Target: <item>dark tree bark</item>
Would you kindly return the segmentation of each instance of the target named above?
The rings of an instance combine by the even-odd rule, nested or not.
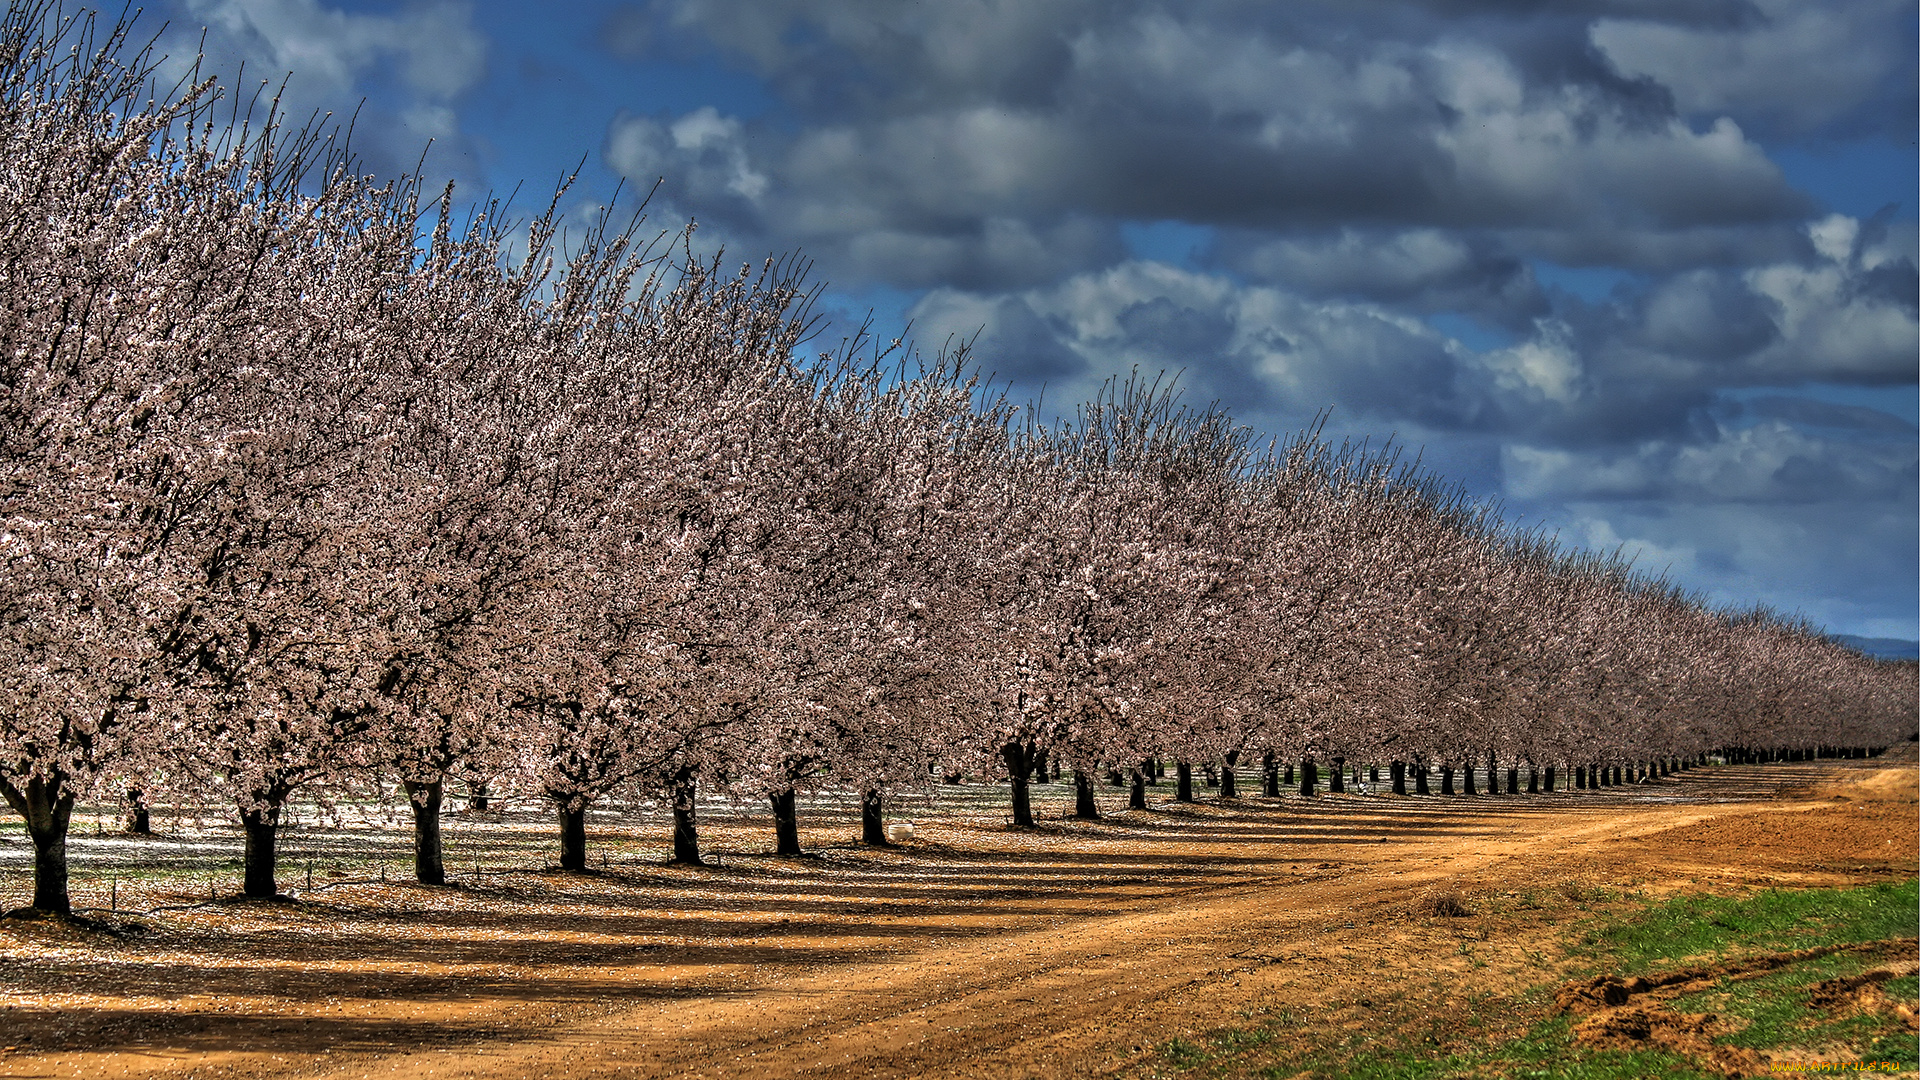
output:
[[[249,810],[241,814],[245,839],[244,852],[243,896],[270,898],[278,895],[276,881],[277,845],[277,825],[281,810],[280,804],[276,802],[261,808]]]
[[[1318,778],[1318,770],[1317,765],[1311,758],[1301,761],[1299,795],[1311,797],[1315,795]]]
[[[1540,793],[1539,781],[1540,777],[1538,767],[1529,767],[1526,794],[1536,794]]]
[[[1341,794],[1345,793],[1344,776],[1345,758],[1335,756],[1332,760],[1329,788],[1331,793]]]
[[[1080,769],[1074,769],[1073,778],[1075,790],[1075,818],[1085,820],[1098,820],[1100,816],[1095,798],[1093,781],[1089,773]]]
[[[1226,762],[1220,772],[1220,799],[1237,799],[1237,779],[1232,762]]]
[[[1467,795],[1478,795],[1474,777],[1474,768],[1470,763],[1462,768],[1463,778],[1463,787],[1462,794]]]
[[[489,787],[485,781],[468,781],[467,807],[470,812],[481,813],[486,812],[490,809]]]
[[[414,865],[416,882],[429,885],[444,885],[446,881],[440,818],[443,796],[443,781],[435,780],[425,783],[403,780],[403,789],[407,795],[414,822]]]
[[[1295,783],[1295,767],[1290,761],[1284,765],[1284,773],[1282,782],[1285,786],[1292,787]]]
[[[1129,797],[1129,809],[1140,810],[1148,809],[1146,797],[1146,789],[1147,779],[1142,769],[1134,769],[1132,772]]]
[[[1555,790],[1555,782],[1556,766],[1549,765],[1544,768],[1543,781],[1543,787],[1544,791],[1550,793]]]
[[[882,793],[876,789],[870,789],[862,792],[862,843],[872,846],[881,847],[895,846],[886,837],[885,830]]]
[[[582,872],[586,870],[586,859],[585,804],[574,810],[570,805],[570,800],[556,798],[558,806],[561,845],[560,866],[563,871]]]
[[[1373,765],[1369,767],[1369,784],[1378,785],[1380,778],[1378,765]]]
[[[1574,772],[1575,790],[1585,790],[1587,785],[1586,771],[1584,766],[1576,766]]]
[[[1391,790],[1394,795],[1405,796],[1407,793],[1406,784],[1407,764],[1403,761],[1396,760],[1389,763],[1389,771],[1391,786]]]
[[[1176,800],[1185,803],[1194,803],[1192,780],[1192,772],[1190,764],[1184,761],[1176,761]]]
[[[1214,766],[1210,764],[1203,764],[1202,768],[1205,786],[1212,788],[1217,788],[1220,783],[1217,773]]]
[[[1507,793],[1511,795],[1516,795],[1520,793],[1518,775],[1518,767],[1509,767],[1507,778]]]
[[[1034,752],[1033,761],[1030,774],[1034,783],[1048,783],[1049,754],[1043,746]]]
[[[124,830],[130,834],[143,835],[151,835],[150,811],[146,799],[145,792],[139,789],[130,789],[127,794],[128,806],[128,813]]]
[[[1142,762],[1141,768],[1137,771],[1146,785],[1157,786],[1158,779],[1157,772],[1157,763],[1152,759],[1148,759]]]
[[[673,814],[672,855],[670,863],[697,866],[704,865],[699,848],[696,811],[696,770],[690,766],[681,766],[671,776],[667,787]]]
[[[804,854],[798,837],[797,807],[796,792],[790,787],[785,790],[771,795],[769,799],[773,815],[776,843],[776,856],[787,857],[796,857]]]
[[[1414,763],[1415,779],[1415,794],[1421,796],[1430,795],[1429,776],[1429,766],[1423,762]]]
[[[1030,828],[1035,826],[1031,808],[1029,781],[1034,765],[1034,753],[1022,743],[1007,743],[1000,749],[1010,777],[1012,810],[1015,826]]]
[[[34,896],[32,907],[39,912],[64,915],[71,912],[66,843],[74,801],[71,791],[56,780],[33,778],[22,787],[10,779],[0,779],[0,789],[10,806],[25,819],[29,836],[34,847]]]
[[[1455,794],[1454,783],[1455,770],[1453,766],[1443,764],[1441,768],[1442,782],[1441,795],[1450,796]]]
[[[1262,764],[1263,782],[1263,794],[1268,797],[1278,797],[1280,793],[1279,767],[1273,752],[1269,751],[1264,755]]]

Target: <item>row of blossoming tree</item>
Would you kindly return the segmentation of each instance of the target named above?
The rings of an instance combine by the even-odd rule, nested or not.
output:
[[[443,882],[438,823],[446,792],[541,797],[557,810],[563,867],[586,866],[586,809],[615,797],[650,796],[673,808],[675,859],[699,861],[696,789],[768,801],[778,853],[799,852],[795,791],[824,786],[860,793],[874,842],[884,795],[963,772],[1011,781],[1017,822],[1032,824],[1028,782],[1049,763],[1072,774],[1087,816],[1097,775],[1132,781],[1135,806],[1156,760],[1232,771],[1256,761],[1276,794],[1281,763],[1381,762],[1424,789],[1429,763],[1538,780],[1541,769],[1693,762],[1704,754],[1883,746],[1913,733],[1914,669],[1874,662],[1785,619],[1715,610],[1623,564],[1516,531],[1391,453],[1329,446],[1313,430],[1275,446],[1149,382],[1118,383],[1064,422],[1038,420],[982,386],[959,354],[908,363],[899,343],[808,358],[804,268],[789,261],[726,274],[679,235],[651,242],[603,219],[568,237],[552,212],[512,230],[492,204],[464,212],[408,183],[373,184],[324,139],[251,119],[208,79],[156,94],[148,59],[112,28],[15,3],[0,30],[0,719],[0,791],[24,819],[36,853],[35,908],[68,911],[65,836],[78,801],[223,807],[245,829],[245,893],[273,894],[276,831],[291,802],[396,792],[413,808],[419,880]]]

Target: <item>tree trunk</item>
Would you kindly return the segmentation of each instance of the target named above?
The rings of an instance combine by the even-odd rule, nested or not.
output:
[[[1152,759],[1144,760],[1138,772],[1146,785],[1153,786],[1157,785],[1158,780],[1157,773],[1157,763]]]
[[[41,912],[64,915],[71,912],[66,843],[74,801],[73,794],[60,781],[34,778],[21,787],[9,779],[0,779],[0,789],[9,805],[25,819],[29,835],[34,846],[34,895],[32,907]]]
[[[1407,767],[1405,761],[1393,760],[1389,766],[1389,771],[1391,786],[1391,790],[1394,795],[1403,796],[1407,795],[1406,782]]]
[[[1545,792],[1550,793],[1555,790],[1555,781],[1556,767],[1552,765],[1544,767],[1543,784],[1543,788]]]
[[[1031,828],[1035,825],[1031,810],[1029,779],[1033,766],[1034,756],[1020,743],[1009,743],[1002,747],[1002,756],[1010,775],[1012,811],[1015,826]]]
[[[488,784],[484,781],[468,781],[467,807],[470,812],[480,813],[487,812],[490,806],[489,791]]]
[[[1076,768],[1073,772],[1073,779],[1075,790],[1075,818],[1085,820],[1096,820],[1100,818],[1095,798],[1092,778],[1086,771]]]
[[[1203,764],[1202,769],[1205,786],[1212,788],[1217,788],[1220,782],[1214,766],[1210,764]]]
[[[1192,772],[1190,764],[1184,761],[1177,761],[1176,766],[1176,800],[1185,803],[1190,803],[1194,802],[1192,782]]]
[[[1047,751],[1043,746],[1034,752],[1030,775],[1034,782],[1043,784],[1048,782],[1049,777],[1048,772],[1049,756]]]
[[[1539,779],[1540,779],[1538,767],[1529,767],[1526,794],[1540,794]]]
[[[1587,784],[1586,771],[1584,766],[1576,766],[1574,778],[1576,790],[1585,790]]]
[[[1507,779],[1507,793],[1511,795],[1516,795],[1520,793],[1518,775],[1518,771],[1517,767],[1509,767]]]
[[[1220,771],[1220,799],[1237,799],[1237,779],[1232,763],[1226,763]]]
[[[877,788],[863,791],[861,800],[862,820],[862,843],[872,846],[881,847],[893,846],[886,836],[885,831],[883,795]]]
[[[1332,768],[1330,778],[1330,792],[1342,795],[1345,791],[1344,774],[1345,758],[1335,757],[1332,761]]]
[[[1317,764],[1310,759],[1302,760],[1300,768],[1300,776],[1299,795],[1310,797],[1315,795],[1318,778]]]
[[[1470,763],[1462,767],[1463,781],[1462,795],[1478,795],[1474,778],[1474,768]]]
[[[796,857],[804,854],[798,836],[796,792],[790,787],[783,791],[772,795],[769,799],[774,818],[776,842],[776,856],[787,857]]]
[[[1273,753],[1269,751],[1263,756],[1263,794],[1268,797],[1278,797],[1280,793],[1280,785],[1278,764]]]
[[[414,862],[416,882],[428,885],[444,885],[446,881],[444,865],[440,816],[443,798],[443,781],[436,780],[426,783],[403,781],[403,789],[407,795],[414,822]]]
[[[1129,809],[1144,810],[1148,809],[1146,798],[1146,787],[1147,781],[1143,770],[1135,768],[1132,772],[1129,799]]]
[[[570,800],[556,799],[558,806],[561,845],[560,866],[563,871],[581,872],[586,870],[585,803],[577,809],[570,808]]]
[[[1379,772],[1379,768],[1377,764],[1369,767],[1369,783],[1377,785],[1380,779]]]
[[[1454,782],[1455,770],[1453,766],[1443,764],[1441,768],[1442,782],[1441,795],[1446,796],[1451,796],[1455,794]]]
[[[1284,765],[1284,774],[1282,780],[1283,785],[1290,787],[1295,784],[1295,767],[1290,761]]]
[[[139,835],[151,835],[150,811],[146,801],[145,792],[139,789],[130,789],[127,794],[129,808],[125,828],[127,833]]]
[[[1425,762],[1414,763],[1415,775],[1415,794],[1421,796],[1430,795],[1429,778],[1429,767]]]
[[[668,788],[673,815],[672,850],[671,864],[698,866],[704,865],[699,848],[696,809],[696,770],[690,766],[681,766],[671,777]]]
[[[262,808],[244,812],[241,817],[245,836],[243,896],[272,898],[278,895],[276,881],[276,855],[277,825],[281,807],[277,802]]]

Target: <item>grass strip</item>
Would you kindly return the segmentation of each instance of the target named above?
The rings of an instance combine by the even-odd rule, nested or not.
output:
[[[1661,1047],[1597,1048],[1576,1040],[1578,1018],[1559,1014],[1552,1003],[1556,984],[1543,984],[1495,1003],[1515,1016],[1531,1017],[1523,1033],[1438,1045],[1415,1024],[1386,1025],[1357,1040],[1292,1022],[1267,1021],[1162,1043],[1146,1075],[1301,1080],[1306,1077],[1419,1080],[1465,1077],[1522,1080],[1608,1080],[1656,1076],[1684,1079],[1726,1076],[1706,1054]],[[1782,1055],[1772,1068],[1877,1063],[1876,1074],[1920,1072],[1920,1050],[1907,1022],[1888,1006],[1920,1004],[1920,984],[1872,949],[1822,955],[1758,974],[1736,973],[1648,1005],[1675,1013],[1713,1015],[1712,1053]],[[1912,880],[1854,888],[1763,891],[1743,897],[1685,896],[1602,917],[1586,926],[1566,949],[1566,958],[1595,973],[1629,977],[1816,947],[1913,938],[1920,913],[1920,882]]]

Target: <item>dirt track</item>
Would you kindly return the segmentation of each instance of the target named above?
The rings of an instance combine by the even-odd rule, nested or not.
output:
[[[1488,994],[1554,979],[1546,947],[1587,911],[1630,889],[1737,891],[1760,885],[1840,885],[1912,876],[1920,843],[1916,766],[1875,761],[1698,770],[1675,780],[1593,794],[1410,799],[1358,796],[1206,803],[1015,833],[979,816],[922,822],[920,841],[897,853],[836,849],[804,861],[736,854],[713,870],[640,869],[588,879],[528,874],[480,890],[355,886],[297,904],[231,905],[165,919],[159,933],[123,944],[43,925],[0,926],[0,1077],[267,1077],[1046,1077],[1134,1075],[1164,1040],[1260,1016],[1319,1032],[1424,1023],[1436,1043],[1515,1022],[1487,1007]],[[1427,918],[1422,906],[1438,892],[1457,892],[1473,915]],[[750,853],[764,836],[720,831],[719,844]]]

